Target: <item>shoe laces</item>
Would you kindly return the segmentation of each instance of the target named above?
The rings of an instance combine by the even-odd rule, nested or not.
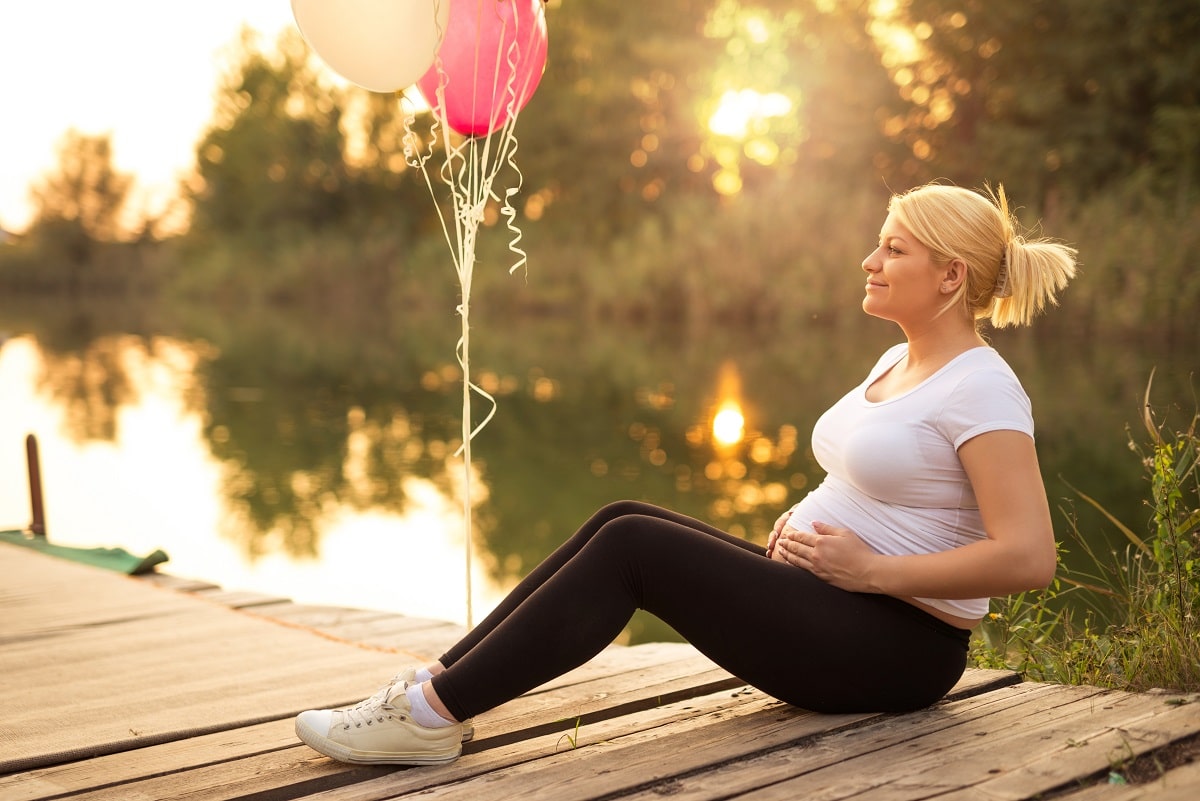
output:
[[[357,728],[365,724],[370,726],[377,722],[381,723],[392,716],[393,712],[397,711],[396,707],[391,703],[391,698],[407,690],[408,682],[398,676],[371,696],[355,705],[341,710],[343,729],[348,730],[352,725]],[[405,715],[397,715],[401,719],[405,719]]]

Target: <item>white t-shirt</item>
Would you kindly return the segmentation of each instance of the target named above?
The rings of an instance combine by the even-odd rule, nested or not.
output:
[[[957,448],[979,434],[996,430],[1015,430],[1034,436],[1030,401],[1012,370],[992,347],[977,347],[962,353],[916,387],[879,403],[866,400],[866,389],[907,354],[907,342],[887,349],[863,382],[824,413],[813,428],[812,445],[817,462],[829,475],[795,507],[788,524],[801,531],[810,531],[813,520],[851,529],[877,552],[890,555],[921,554],[950,549],[986,538],[975,496],[957,454]],[[976,618],[987,614],[989,599],[918,599],[930,606],[961,617]]]

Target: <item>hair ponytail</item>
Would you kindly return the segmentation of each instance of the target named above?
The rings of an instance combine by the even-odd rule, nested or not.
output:
[[[985,315],[995,327],[1028,325],[1048,304],[1057,305],[1057,292],[1064,289],[1077,272],[1077,250],[1063,243],[1044,238],[1028,241],[1019,234],[1002,186],[993,197],[1002,220],[1002,229],[1007,238],[992,295],[991,307]]]

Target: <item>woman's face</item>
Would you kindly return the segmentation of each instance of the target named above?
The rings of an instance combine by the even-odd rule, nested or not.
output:
[[[880,233],[879,246],[863,260],[862,267],[867,275],[863,308],[866,313],[906,326],[932,320],[937,316],[947,297],[941,290],[946,271],[933,262],[930,250],[913,235],[892,213],[887,217]]]

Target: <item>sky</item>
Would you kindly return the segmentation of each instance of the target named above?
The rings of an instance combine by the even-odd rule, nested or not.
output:
[[[289,0],[204,0],[200,3],[169,0],[0,0],[0,204],[0,229],[22,231],[29,222],[28,192],[30,185],[57,165],[56,145],[70,128],[91,135],[110,134],[116,170],[135,175],[137,198],[152,211],[159,209],[192,163],[194,145],[212,116],[215,89],[223,68],[223,52],[237,40],[243,24],[263,33],[271,42],[282,28],[294,24]]]

